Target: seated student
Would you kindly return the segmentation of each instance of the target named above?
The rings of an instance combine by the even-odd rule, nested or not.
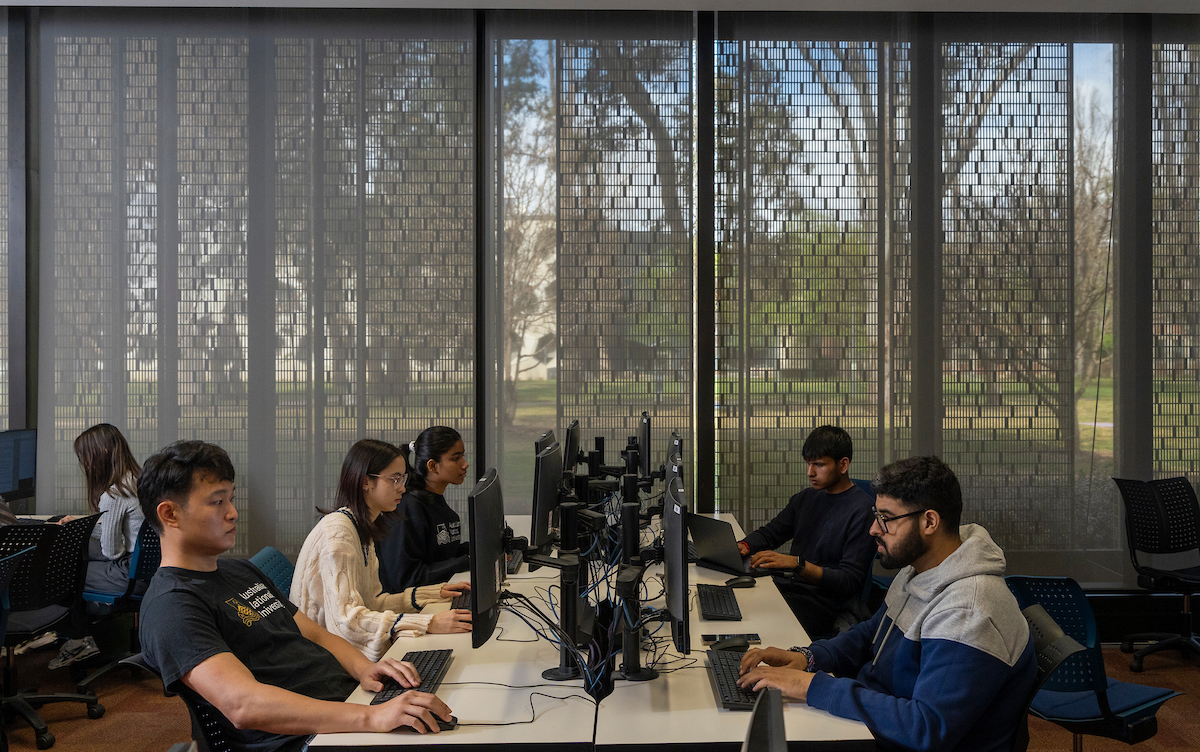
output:
[[[442,426],[433,426],[423,431],[416,440],[401,449],[410,469],[406,492],[394,511],[382,514],[389,530],[378,546],[381,584],[386,592],[399,592],[411,587],[446,582],[454,573],[468,571],[468,544],[462,541],[461,518],[448,504],[443,495],[448,484],[460,485],[465,480],[468,467],[463,439],[456,430]]]
[[[88,428],[75,439],[73,447],[85,477],[87,502],[92,514],[101,513],[90,542],[85,588],[90,591],[122,593],[127,589],[132,552],[144,519],[136,494],[137,478],[141,469],[120,430],[111,424],[101,423]],[[52,670],[83,660],[100,652],[92,635],[86,635],[86,614],[72,616],[72,636],[47,666]],[[59,524],[64,524],[76,518],[68,514],[59,520]]]
[[[814,637],[833,632],[835,618],[860,595],[873,556],[874,544],[868,532],[871,519],[871,499],[866,493],[853,484],[848,475],[853,449],[851,438],[842,428],[826,425],[812,430],[802,448],[802,457],[807,463],[810,487],[792,496],[786,507],[770,522],[748,535],[738,545],[743,556],[751,554],[751,566],[791,572],[793,579],[775,578],[780,591],[807,633]],[[791,544],[788,556],[773,551],[789,540]]]
[[[160,536],[163,558],[142,602],[139,634],[145,660],[161,675],[167,687],[215,707],[221,732],[237,750],[301,750],[310,734],[330,732],[384,732],[402,726],[439,731],[434,715],[449,721],[450,710],[437,696],[413,690],[375,706],[342,702],[357,685],[376,692],[387,676],[410,688],[420,683],[413,665],[387,658],[372,663],[348,642],[322,628],[296,609],[254,565],[247,561],[217,558],[235,544],[238,514],[234,506],[234,469],[225,450],[200,441],[179,441],[147,459],[137,485],[142,509]]]
[[[299,554],[291,588],[291,601],[314,622],[346,640],[376,661],[399,635],[412,637],[430,633],[470,632],[470,610],[451,610],[431,616],[415,613],[428,603],[448,600],[470,587],[466,582],[425,586],[398,593],[382,592],[374,543],[384,535],[380,514],[394,510],[404,492],[408,469],[400,450],[390,443],[374,439],[356,441],[345,457],[339,478],[336,511],[317,510],[325,514],[309,534]]]
[[[954,473],[936,457],[914,457],[883,467],[873,484],[878,494],[871,530],[886,568],[903,568],[890,586],[885,603],[874,617],[833,638],[816,642],[807,648],[749,650],[743,658],[741,685],[758,689],[775,686],[786,695],[833,714],[866,723],[881,749],[995,751],[1008,750],[1038,669],[1027,623],[1004,581],[1005,555],[980,525],[960,526],[962,492]]]

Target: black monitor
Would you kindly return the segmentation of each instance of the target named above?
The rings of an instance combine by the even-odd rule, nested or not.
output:
[[[498,620],[505,567],[505,520],[501,488],[495,468],[489,468],[472,490],[468,498],[470,575],[471,579],[472,647],[478,648],[488,641]]]
[[[20,429],[0,432],[0,496],[8,503],[35,497],[36,461],[36,429]]]
[[[741,752],[786,752],[788,749],[781,691],[773,688],[768,688],[759,692],[753,708],[746,738],[741,748]]]
[[[554,528],[552,522],[553,515],[559,504],[559,493],[563,472],[563,457],[560,445],[554,442],[536,456],[535,461],[531,527],[529,545],[541,554],[548,555],[554,542]]]
[[[535,440],[535,456],[539,454],[557,441],[553,429],[551,429],[542,434],[539,438]]]
[[[683,471],[682,460],[678,454],[673,454],[667,459],[665,481],[669,485],[672,480],[678,478],[682,485],[683,477]]]
[[[651,428],[651,420],[648,412],[644,411],[641,414],[638,433],[639,467],[639,476],[642,478],[649,478],[651,474],[651,458],[650,454]]]
[[[667,618],[671,627],[672,638],[677,649],[682,654],[690,654],[688,572],[687,555],[687,520],[688,510],[681,482],[677,477],[667,485],[663,514],[664,582]]]
[[[565,432],[562,444],[563,452],[563,462],[564,470],[571,473],[580,460],[581,444],[581,434],[579,420],[575,419],[570,422]]]
[[[683,448],[683,440],[676,431],[672,431],[669,437],[667,452],[667,456],[678,455],[681,463],[684,455]]]

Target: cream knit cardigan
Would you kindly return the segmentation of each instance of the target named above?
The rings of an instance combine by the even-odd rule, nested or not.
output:
[[[342,637],[362,651],[370,660],[376,661],[390,648],[392,628],[395,624],[395,636],[415,637],[425,634],[432,616],[413,612],[413,588],[395,594],[383,593],[374,545],[362,546],[352,520],[346,513],[335,512],[323,516],[307,537],[298,557],[290,594],[292,602],[311,619],[332,633]],[[417,587],[415,599],[418,609],[429,603],[448,600],[440,596],[441,584]]]

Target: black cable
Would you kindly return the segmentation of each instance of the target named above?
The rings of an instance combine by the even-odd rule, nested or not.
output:
[[[531,692],[529,698],[531,713],[531,718],[526,720],[503,722],[489,722],[467,723],[459,722],[457,726],[465,726],[494,727],[529,724],[535,722],[537,715],[533,700],[534,696],[540,696],[557,700],[580,699],[585,700],[597,706],[597,711],[596,715],[598,718],[598,704],[590,696],[574,694],[560,696],[539,692]]]

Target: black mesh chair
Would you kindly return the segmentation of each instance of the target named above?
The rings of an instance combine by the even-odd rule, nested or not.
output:
[[[18,560],[22,557],[32,553],[36,547],[30,547],[17,552],[5,555],[0,559],[0,642],[3,641],[7,625],[8,611],[7,605],[8,599],[8,589],[13,571]],[[8,752],[8,740],[2,719],[0,719],[0,752]]]
[[[129,637],[130,651],[113,658],[89,674],[77,683],[78,691],[83,692],[93,682],[119,666],[121,660],[141,652],[138,640],[139,618],[142,595],[159,566],[161,558],[160,538],[149,521],[143,521],[130,556],[128,583],[123,593],[84,590],[83,597],[88,604],[89,612],[102,618],[131,612],[135,615]]]
[[[233,752],[234,748],[233,744],[227,737],[217,719],[221,717],[219,711],[185,686],[180,686],[177,693],[182,697],[188,710],[191,721],[193,739],[199,752]],[[121,664],[139,668],[162,678],[146,661],[141,653],[121,660]],[[164,693],[170,694],[174,692],[164,685]]]
[[[80,603],[86,574],[88,541],[99,514],[76,519],[64,525],[11,525],[0,528],[0,555],[35,546],[34,552],[20,560],[14,569],[9,589],[9,620],[4,642],[7,658],[4,673],[4,695],[0,702],[4,712],[19,715],[34,729],[38,749],[47,749],[54,744],[54,736],[35,709],[47,704],[57,702],[79,702],[86,705],[88,718],[103,717],[104,709],[92,692],[47,694],[18,691],[14,646],[70,619],[72,608]]]
[[[1137,573],[1139,586],[1155,592],[1177,593],[1183,596],[1182,626],[1178,633],[1139,633],[1126,636],[1120,645],[1123,652],[1132,653],[1135,642],[1153,641],[1150,645],[1134,652],[1129,667],[1134,672],[1142,672],[1144,656],[1163,650],[1179,650],[1183,656],[1200,655],[1200,644],[1193,631],[1193,620],[1190,606],[1191,596],[1200,591],[1200,565],[1176,569],[1159,568],[1142,563],[1139,559],[1139,553],[1152,555],[1183,554],[1194,551],[1200,561],[1200,506],[1191,483],[1184,477],[1160,479],[1148,482],[1114,478],[1125,506],[1125,526],[1132,563]]]
[[[1098,735],[1134,744],[1154,736],[1157,731],[1157,710],[1165,702],[1181,694],[1172,690],[1120,681],[1106,677],[1095,619],[1082,588],[1071,578],[1009,576],[1006,581],[1022,609],[1038,603],[1061,630],[1086,648],[1068,656],[1035,694],[1028,711],[1073,733],[1073,749],[1082,752],[1082,735]]]

